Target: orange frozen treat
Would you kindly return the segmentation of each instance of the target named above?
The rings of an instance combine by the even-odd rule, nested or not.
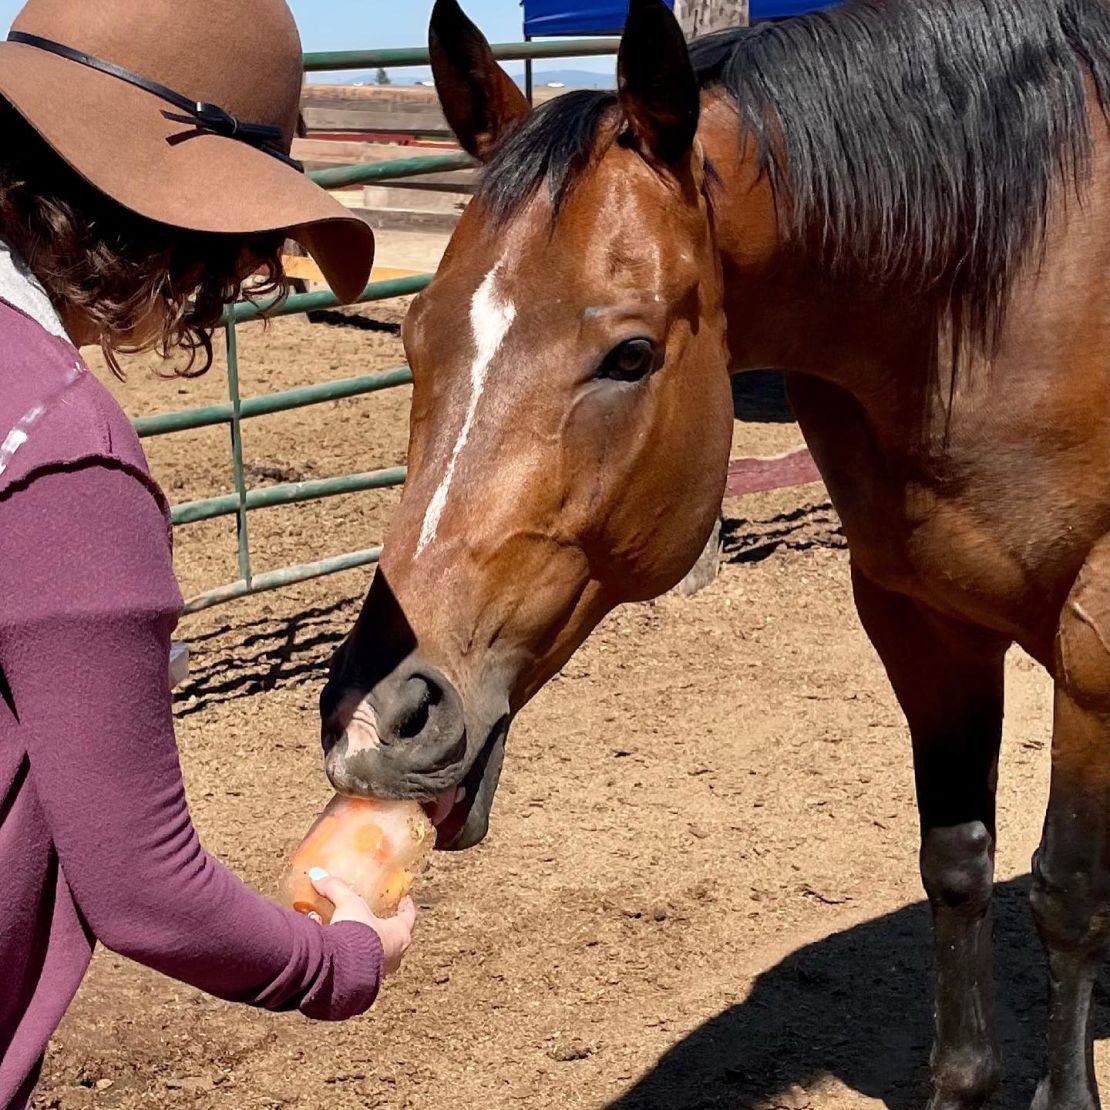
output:
[[[349,798],[338,795],[333,798],[293,854],[281,883],[281,901],[301,913],[317,912],[324,921],[330,921],[334,906],[316,892],[307,874],[317,867],[346,882],[365,900],[376,917],[391,917],[423,868],[435,842],[435,830],[419,803],[412,801],[392,801],[370,798]]]

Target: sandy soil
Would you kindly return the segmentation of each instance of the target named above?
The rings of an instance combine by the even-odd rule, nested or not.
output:
[[[419,893],[424,912],[409,963],[370,1016],[335,1028],[231,1007],[102,952],[49,1053],[39,1107],[328,1108],[706,1110],[711,1107],[911,1108],[923,1105],[930,1012],[928,921],[916,875],[916,823],[906,731],[879,665],[853,615],[839,525],[820,485],[728,502],[727,564],[717,583],[691,601],[672,596],[615,613],[517,723],[489,840],[470,854],[439,858]],[[352,621],[369,575],[357,571],[209,611],[184,623],[194,669],[177,702],[179,741],[196,820],[208,845],[259,890],[272,891],[282,859],[328,794],[319,766],[315,703],[327,658]],[[1024,899],[1046,791],[1049,682],[1027,658],[1011,657],[1000,814],[998,955],[1006,1085],[995,1106],[1025,1108],[1041,1061],[1043,968]],[[246,459],[255,483],[330,475],[398,462],[404,454],[407,395],[404,389],[249,423]],[[244,392],[260,392],[400,363],[396,308],[378,307],[357,329],[290,320],[242,329]],[[250,532],[259,570],[339,553],[382,539],[394,495],[368,494],[253,515]],[[149,442],[153,468],[175,502],[231,488],[223,429]],[[236,577],[233,524],[223,520],[178,531],[177,564],[186,594]],[[138,364],[117,392],[132,414],[221,399],[221,368],[199,381],[164,380]],[[782,451],[800,442],[791,423],[737,423],[738,448],[749,454]],[[1110,1078],[1110,991],[1104,978],[1095,1010],[1101,1080]]]

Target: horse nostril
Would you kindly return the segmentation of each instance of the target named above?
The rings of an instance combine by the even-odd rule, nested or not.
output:
[[[407,660],[368,691],[356,685],[344,689],[336,682],[322,699],[322,741],[331,779],[338,789],[387,791],[425,789],[422,783],[412,784],[413,777],[426,776],[457,768],[466,756],[466,721],[461,696],[446,676],[418,659]]]
[[[380,741],[384,749],[393,748],[392,757],[421,765],[435,766],[455,761],[465,752],[465,723],[461,698],[448,679],[431,666],[414,660],[394,674],[393,681],[378,686],[373,696],[377,713]]]
[[[394,730],[398,738],[405,740],[414,739],[424,733],[428,726],[435,707],[441,703],[444,695],[442,688],[420,675],[414,675],[407,680],[397,707],[397,714]]]

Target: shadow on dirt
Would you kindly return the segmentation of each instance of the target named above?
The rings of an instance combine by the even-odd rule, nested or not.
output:
[[[352,627],[362,599],[358,596],[329,606],[308,609],[292,617],[265,617],[222,625],[216,629],[188,637],[191,654],[189,678],[175,692],[175,714],[182,718],[212,706],[289,685],[312,683],[315,695],[324,684],[332,655]]]
[[[310,312],[306,314],[310,323],[397,336],[401,331],[401,324],[393,321],[385,321],[352,312],[325,309]]]
[[[264,616],[223,624],[213,629],[187,634],[191,654],[189,678],[175,692],[175,713],[182,718],[218,704],[262,693],[282,686],[312,683],[322,688],[331,656],[353,626],[362,602],[361,595],[332,605],[308,609],[292,617]],[[722,527],[723,559],[738,564],[759,562],[784,550],[804,550],[817,547],[842,549],[846,544],[834,509],[828,502],[773,516],[770,520],[726,519]]]
[[[753,520],[745,518],[725,518],[722,527],[722,553],[725,561],[736,564],[761,562],[782,550],[796,551],[817,548],[846,548],[847,544],[837,515],[829,501],[814,505],[805,505],[796,510],[777,515],[767,520]]]
[[[805,1088],[829,1074],[854,1091],[882,1102],[890,1110],[921,1110],[926,1099],[932,1004],[931,916],[923,901],[801,948],[758,977],[748,998],[700,1027],[664,1055],[653,1069],[607,1110],[727,1110],[804,1105],[807,1099],[791,1087]],[[996,944],[998,1027],[1003,1056],[1004,1086],[991,1104],[992,1110],[1027,1110],[1044,1060],[1046,976],[1028,905],[1028,875],[997,887]],[[1096,1038],[1110,1038],[1110,971],[1107,967],[1096,989],[1093,1024]]]

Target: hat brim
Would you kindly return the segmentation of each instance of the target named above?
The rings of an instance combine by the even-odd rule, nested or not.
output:
[[[356,299],[366,285],[373,262],[374,236],[369,225],[292,167],[246,143],[198,130],[193,124],[168,117],[181,115],[172,105],[129,83],[25,44],[0,42],[0,92],[42,137],[80,176],[124,207],[147,218],[186,230],[235,234],[282,231],[309,250],[335,294],[345,303]]]

